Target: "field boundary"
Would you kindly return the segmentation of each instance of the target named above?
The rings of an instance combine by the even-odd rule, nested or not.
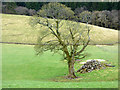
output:
[[[16,44],[29,45],[37,45],[39,44],[33,43],[26,43],[14,42],[0,42],[0,43],[7,44]],[[117,43],[113,43],[103,44],[88,44],[91,45],[111,45],[120,44],[120,42],[115,42]]]
[[[25,43],[13,42],[0,42],[0,43],[9,44],[16,44],[29,45],[37,45],[39,44],[31,43]]]

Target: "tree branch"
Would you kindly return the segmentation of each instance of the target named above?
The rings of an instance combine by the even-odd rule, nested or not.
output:
[[[83,52],[85,48],[86,48],[90,41],[90,36],[89,35],[90,29],[88,27],[88,34],[87,32],[88,36],[88,40],[86,44],[84,44],[83,48],[79,51],[75,54],[78,55]]]

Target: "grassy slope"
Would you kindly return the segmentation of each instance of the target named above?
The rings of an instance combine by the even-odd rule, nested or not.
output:
[[[2,14],[2,38],[4,42],[14,42],[29,43],[36,43],[37,38],[39,34],[39,32],[38,34],[40,28],[35,29],[35,28],[30,27],[29,23],[28,25],[29,19],[31,17],[27,16],[19,15],[14,15]],[[92,43],[99,44],[105,44],[114,43],[118,42],[118,31],[116,30],[104,28],[96,26],[93,26],[92,24],[91,36],[90,34]],[[66,22],[64,25],[67,24]]]
[[[48,52],[43,55],[39,56],[35,56],[35,53],[33,49],[33,46],[11,45],[4,45],[3,43],[3,59],[2,57],[3,63],[3,87],[17,87],[15,88],[22,87],[29,87],[33,88],[34,87],[38,87],[43,88],[41,87],[53,88],[57,87],[72,88],[79,88],[77,87],[84,88],[84,87],[91,88],[101,88],[110,87],[108,88],[114,87],[112,88],[117,87],[118,73],[118,69],[117,71],[118,65],[118,59],[117,46],[104,46],[100,47],[93,46],[89,46],[87,50],[91,55],[91,56],[83,60],[90,59],[100,58],[102,59],[109,60],[109,62],[117,66],[114,68],[108,68],[104,70],[96,71],[90,72],[92,73],[81,74],[77,73],[77,76],[81,76],[82,77],[76,80],[72,80],[73,82],[70,81],[62,78],[59,76],[65,76],[67,71],[67,63],[59,60],[61,59],[60,55],[56,54],[54,55],[56,56],[52,56],[51,52]],[[35,43],[37,39],[37,35],[39,35],[39,29],[34,29],[30,27],[28,23],[29,19],[29,16],[13,15],[2,14],[2,37],[4,42],[12,42],[31,43]],[[91,33],[91,39],[95,41],[93,42],[99,44],[114,43],[118,41],[118,31],[117,31],[110,29],[102,28],[97,26],[93,26]],[[75,66],[77,70],[79,67],[78,62]]]
[[[67,63],[63,61],[61,61],[61,59],[60,55],[56,54],[53,57],[51,53],[52,52],[47,52],[44,54],[40,56],[35,56],[35,52],[34,51],[33,46],[15,45],[11,45],[3,44],[3,53],[2,57],[3,65],[3,87],[26,87],[32,87],[30,88],[37,87],[55,88],[61,87],[68,88],[79,88],[77,87],[83,88],[87,87],[88,88],[104,88],[106,87],[113,88],[117,87],[118,73],[118,49],[117,45],[115,46],[100,46],[102,47],[91,46],[87,47],[87,51],[85,52],[88,52],[92,55],[89,57],[83,60],[95,58],[99,58],[107,60],[109,60],[108,62],[113,64],[117,66],[113,68],[109,68],[102,70],[96,71],[90,72],[92,73],[81,74],[77,73],[77,76],[81,76],[81,78],[74,80],[68,80],[61,78],[61,76],[65,76],[67,73]],[[77,70],[80,66],[79,67],[77,62],[76,64],[76,65]]]

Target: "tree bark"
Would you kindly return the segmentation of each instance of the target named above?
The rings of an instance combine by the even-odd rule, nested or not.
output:
[[[78,77],[75,75],[74,65],[75,61],[74,60],[70,60],[69,62],[68,60],[68,67],[69,73],[68,78],[73,79]]]

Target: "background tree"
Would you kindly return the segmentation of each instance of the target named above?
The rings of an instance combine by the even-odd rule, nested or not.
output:
[[[112,25],[111,24],[112,28],[115,28],[115,29],[120,29],[119,26],[120,25],[120,22],[119,22],[119,13],[120,13],[120,10],[113,10],[111,11],[111,15],[109,17],[110,20],[111,20]],[[111,17],[110,17],[111,16]]]
[[[86,22],[90,23],[91,14],[92,13],[88,11],[84,11],[78,15],[78,18],[81,22],[88,23]]]
[[[36,14],[36,11],[33,9],[29,9],[28,13],[29,13],[30,16],[32,16]]]
[[[79,8],[79,7],[74,10],[75,14],[75,15],[79,15],[81,12],[86,11],[87,11],[87,8],[84,6],[82,7]]]
[[[23,15],[28,15],[29,13],[29,12],[28,8],[19,6],[20,7],[15,8],[16,14]]]
[[[10,14],[14,14],[15,12],[15,10],[14,10],[17,6],[15,2],[7,2],[5,6],[4,4],[2,7],[2,12],[5,13]]]
[[[100,11],[94,11],[93,13],[92,11],[91,20],[93,25],[100,25],[99,21],[98,18],[99,20],[99,15]]]
[[[72,11],[71,8],[66,7],[65,5],[59,3],[49,3],[44,5],[38,13],[41,17],[44,17],[45,16],[49,18],[53,18],[53,17],[57,19],[63,19],[64,18],[64,19],[68,19],[68,18],[70,19],[74,17],[74,12]],[[66,18],[65,18],[66,17]]]
[[[69,21],[66,22],[68,23],[64,23],[67,21],[62,20],[65,19],[66,19],[70,17],[70,16],[65,14],[68,12],[66,11],[71,12],[70,9],[58,3],[49,3],[47,8],[47,5],[43,6],[43,8],[39,11],[38,15],[32,18],[31,19],[31,24],[33,25],[37,25],[38,23],[41,27],[40,28],[41,35],[40,33],[38,40],[38,45],[35,46],[35,51],[36,49],[37,55],[38,55],[45,52],[49,50],[55,53],[59,52],[60,54],[62,50],[64,59],[66,59],[68,63],[68,69],[69,73],[68,78],[77,78],[76,74],[75,76],[74,64],[77,59],[81,59],[85,57],[87,55],[83,53],[83,52],[87,46],[90,41],[89,32],[90,32],[90,28],[86,26],[81,26],[80,23]],[[43,16],[44,14],[44,18],[38,17],[42,15]],[[52,13],[49,9],[52,8]],[[48,16],[52,18],[53,19],[49,19]],[[61,6],[65,7],[65,9],[61,7]],[[42,31],[42,27],[44,28]],[[45,11],[43,9],[44,7]],[[52,7],[50,7],[51,5]],[[49,6],[50,8],[48,8]],[[63,26],[64,24],[64,28]],[[46,27],[46,31],[45,29]],[[56,18],[58,19],[55,19]]]
[[[110,15],[110,11],[104,10],[105,11],[101,11],[99,14],[99,20],[100,26],[104,27],[108,27],[109,22],[108,24],[109,21],[108,16]]]

